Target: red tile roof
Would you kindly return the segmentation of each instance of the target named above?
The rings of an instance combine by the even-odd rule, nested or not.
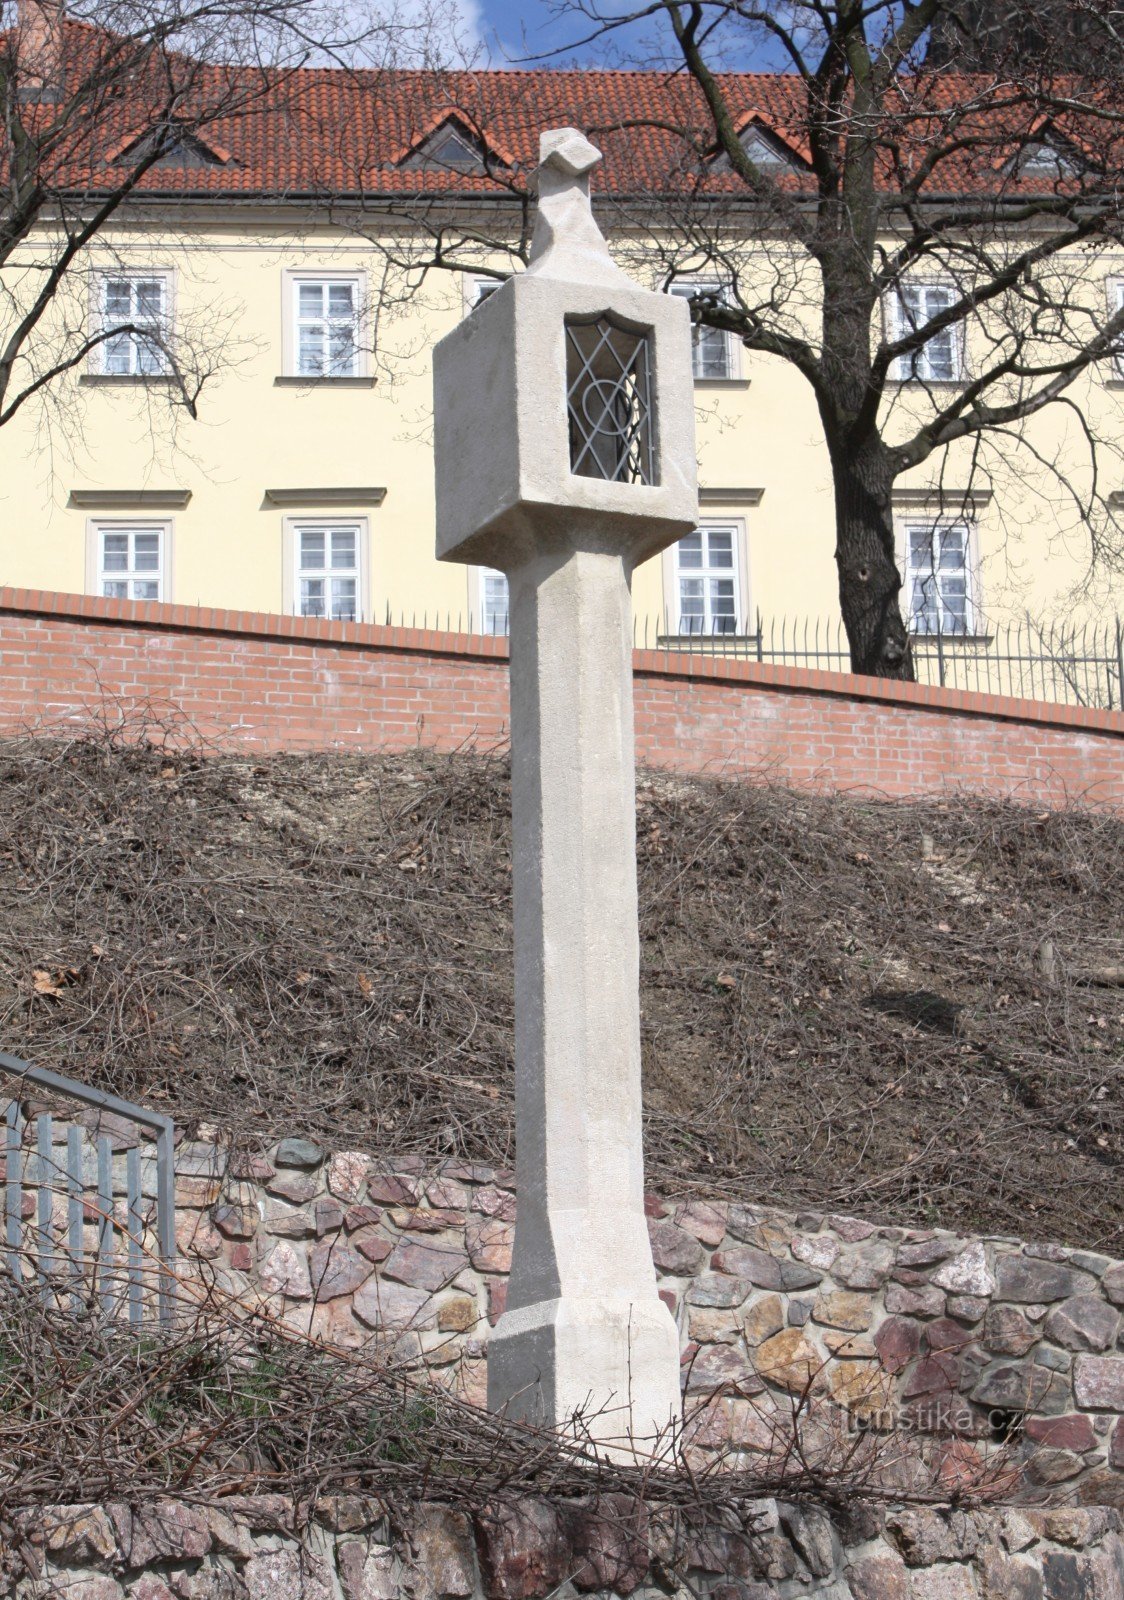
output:
[[[700,92],[692,79],[658,72],[550,70],[461,72],[303,70],[285,77],[264,98],[254,93],[261,81],[244,75],[248,104],[236,114],[220,114],[195,130],[198,140],[220,158],[212,165],[153,167],[140,182],[143,194],[277,199],[313,195],[503,194],[522,189],[525,175],[535,164],[540,129],[575,124],[602,146],[606,160],[593,176],[595,188],[625,196],[704,190],[708,193],[747,194],[740,177],[713,164],[713,129]],[[907,171],[926,153],[951,113],[978,97],[981,103],[966,127],[971,137],[936,166],[925,192],[935,196],[1007,187],[1021,194],[1052,187],[1050,180],[1021,178],[1008,172],[1009,157],[1043,120],[1040,107],[1027,103],[1005,104],[986,79],[941,74],[927,81],[922,100],[896,128],[899,158]],[[801,84],[793,75],[741,74],[720,79],[737,127],[757,120],[794,149],[799,169],[780,178],[782,186],[800,191],[814,181],[800,162],[809,154]],[[145,126],[145,112],[133,98],[107,102],[97,125],[95,158],[74,148],[67,155],[68,186],[96,190],[114,186],[122,174],[114,166]],[[476,132],[494,162],[490,177],[423,168],[408,158],[449,116]],[[232,77],[225,68],[203,68],[193,92],[196,104],[221,105]],[[91,30],[67,24],[68,53],[79,59],[89,47]],[[1118,142],[1106,156],[1109,170],[1124,168],[1124,136],[1112,135]],[[899,186],[886,165],[886,189]],[[1080,132],[1070,129],[1071,144],[1082,145]]]

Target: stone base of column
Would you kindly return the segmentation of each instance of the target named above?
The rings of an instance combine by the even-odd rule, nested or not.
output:
[[[488,1410],[581,1437],[593,1437],[613,1455],[647,1454],[658,1435],[666,1436],[681,1417],[679,1334],[667,1306],[657,1298],[639,1300],[622,1297],[565,1297],[506,1311],[491,1334],[488,1349]]]

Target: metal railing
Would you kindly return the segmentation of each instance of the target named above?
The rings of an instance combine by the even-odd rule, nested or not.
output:
[[[923,684],[1099,709],[1124,709],[1124,623],[1116,616],[1099,623],[1039,623],[1028,617],[1018,622],[985,624],[977,620],[978,632],[913,635],[912,645],[916,679]],[[694,657],[722,658],[850,672],[850,655],[842,622],[837,618],[764,617],[758,611],[752,632],[679,632],[672,616],[638,615],[634,623],[634,646]],[[474,613],[393,612],[388,609],[385,620],[388,626],[426,627],[477,636],[506,635],[508,618],[493,612],[483,617]]]
[[[0,1073],[34,1090],[37,1104],[47,1096],[89,1108],[79,1121],[41,1109],[27,1117],[22,1096],[10,1100],[4,1110],[3,1256],[10,1276],[17,1283],[37,1280],[48,1304],[69,1298],[75,1310],[93,1295],[107,1315],[125,1315],[132,1326],[141,1325],[154,1299],[160,1323],[169,1324],[174,1311],[175,1213],[174,1124],[170,1118],[0,1052]],[[113,1132],[104,1130],[107,1117],[115,1120]],[[149,1137],[149,1151],[141,1151],[144,1135]]]

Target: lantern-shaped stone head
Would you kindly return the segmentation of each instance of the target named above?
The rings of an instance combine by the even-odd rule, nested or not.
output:
[[[689,311],[683,299],[639,288],[615,265],[590,209],[589,173],[601,155],[577,130],[564,128],[541,135],[538,215],[529,268],[509,279],[436,346],[434,354],[437,553],[440,558],[507,568],[555,541],[619,551],[633,566],[695,529],[698,515]]]

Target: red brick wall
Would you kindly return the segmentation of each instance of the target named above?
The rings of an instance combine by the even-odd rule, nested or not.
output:
[[[404,749],[420,744],[448,750],[469,741],[486,746],[504,741],[508,732],[507,651],[504,640],[0,589],[0,729],[81,724],[95,710],[138,718],[149,703],[158,716],[177,708],[207,741],[256,749]],[[952,787],[1013,796],[1031,803],[1061,804],[1067,798],[1124,806],[1124,715],[821,672],[641,651],[635,656],[637,753],[643,764],[730,775],[766,773],[788,783],[910,796]]]

